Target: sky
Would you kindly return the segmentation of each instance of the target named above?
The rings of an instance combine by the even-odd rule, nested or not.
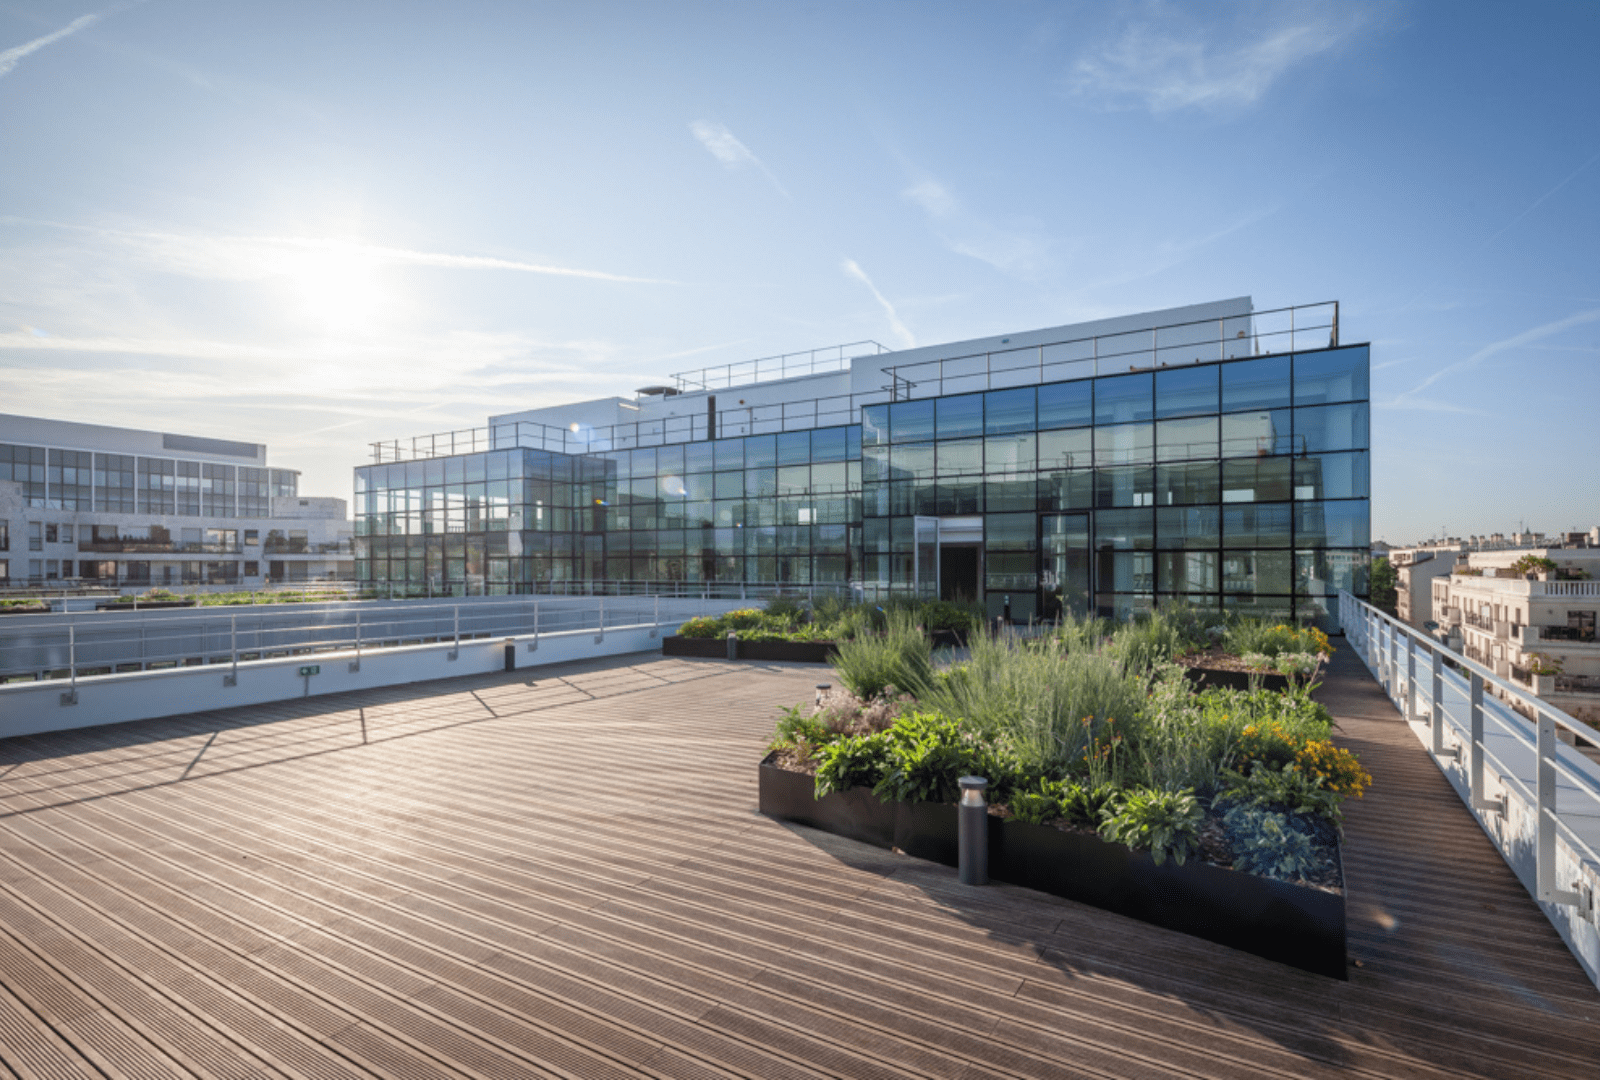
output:
[[[0,1],[0,411],[268,443],[271,464],[302,470],[302,493],[345,496],[373,441],[484,425],[487,415],[631,391],[680,371],[847,342],[926,345],[1248,294],[1260,309],[1340,300],[1342,340],[1372,343],[1373,537],[1392,541],[1600,524],[1600,3],[1060,3],[1054,2],[402,3],[167,0],[111,4]]]

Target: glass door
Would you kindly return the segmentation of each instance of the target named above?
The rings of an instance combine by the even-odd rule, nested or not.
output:
[[[938,599],[940,595],[939,578],[939,535],[940,521],[938,517],[917,515],[914,519],[914,562],[913,577],[915,594],[922,599]]]
[[[1079,616],[1088,614],[1090,605],[1090,570],[1089,515],[1084,513],[1045,515],[1041,518],[1042,545],[1041,610],[1044,620],[1060,619],[1064,613]]]

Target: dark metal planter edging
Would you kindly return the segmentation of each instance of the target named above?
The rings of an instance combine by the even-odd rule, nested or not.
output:
[[[1185,676],[1200,689],[1218,687],[1242,690],[1249,690],[1253,679],[1261,689],[1280,692],[1290,689],[1290,678],[1280,673],[1256,673],[1226,669],[1185,666]]]
[[[835,642],[747,641],[737,641],[738,659],[783,662],[818,663],[830,663],[833,657]],[[688,638],[677,634],[663,638],[663,656],[674,656],[727,659],[726,638]]]
[[[989,817],[989,878],[1032,888],[1205,939],[1321,975],[1347,980],[1345,896],[1198,862],[1156,865],[1149,855],[1090,835]],[[815,799],[813,777],[774,766],[769,755],[759,769],[759,806],[761,813],[954,867],[958,861],[957,806],[931,803],[883,803],[864,787]]]

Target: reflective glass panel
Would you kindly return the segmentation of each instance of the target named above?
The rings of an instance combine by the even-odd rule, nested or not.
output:
[[[1158,466],[1156,472],[1156,491],[1155,498],[1157,505],[1184,505],[1200,503],[1214,503],[1219,501],[1219,466],[1214,463]]]
[[[942,441],[936,444],[937,471],[940,477],[980,473],[984,471],[983,441],[980,437],[960,440]]]
[[[1297,453],[1315,453],[1327,451],[1365,449],[1368,445],[1368,408],[1365,402],[1295,409],[1294,445]]]
[[[1100,507],[1146,507],[1154,505],[1154,470],[1146,466],[1128,466],[1122,467],[1103,468],[1095,470],[1095,504]]]
[[[1036,466],[1036,438],[1033,433],[1011,435],[991,436],[985,440],[985,468],[988,473],[999,475],[1032,472]]]
[[[895,443],[930,440],[934,437],[934,400],[927,399],[918,401],[898,402],[890,405],[890,423],[891,441]]]
[[[1158,461],[1174,461],[1211,458],[1216,458],[1218,454],[1218,442],[1219,422],[1215,415],[1158,421],[1156,425],[1156,448]]]
[[[1043,431],[1038,434],[1038,468],[1045,469],[1087,468],[1093,464],[1093,428],[1077,428],[1068,430]]]
[[[1153,419],[1153,377],[1149,372],[1095,379],[1095,425],[1122,423]]]
[[[795,431],[777,435],[777,463],[781,466],[788,466],[809,464],[811,457],[811,431]]]
[[[1102,426],[1095,427],[1095,462],[1097,466],[1145,463],[1153,460],[1154,425],[1149,423]]]
[[[1199,364],[1187,367],[1158,370],[1155,374],[1156,418],[1162,418],[1219,412],[1219,370],[1216,364]]]
[[[1272,410],[1231,414],[1221,417],[1221,453],[1222,457],[1259,456],[1291,453],[1291,413],[1287,410]]]
[[[1092,424],[1093,420],[1093,380],[1081,380],[1040,386],[1037,390],[1038,410],[1038,423],[1041,428],[1068,427]]]
[[[1287,407],[1290,403],[1290,357],[1284,355],[1221,364],[1222,388],[1222,410],[1226,412],[1253,409]]]
[[[1288,500],[1291,496],[1291,471],[1293,459],[1281,458],[1247,458],[1222,462],[1222,502],[1264,502]]]
[[[892,447],[890,470],[892,478],[897,480],[909,477],[932,477],[935,473],[935,459],[934,446],[931,442],[912,445],[896,445]]]
[[[936,399],[936,416],[937,436],[940,440],[982,435],[983,431],[984,394],[967,394]]]
[[[1296,526],[1298,544],[1308,547],[1368,547],[1370,543],[1369,503],[1364,500],[1316,502],[1296,504],[1297,515]]]
[[[1161,592],[1188,596],[1216,594],[1219,586],[1219,554],[1214,551],[1166,551],[1156,554],[1157,576],[1157,587]]]
[[[1168,549],[1199,548],[1215,548],[1220,546],[1220,510],[1216,505],[1183,507],[1158,507],[1156,547]]]
[[[985,431],[990,435],[1034,430],[1036,426],[1036,387],[1030,387],[993,391],[985,394]]]
[[[1370,494],[1368,453],[1363,451],[1294,458],[1294,497],[1298,500],[1313,500],[1329,498],[1366,498]]]
[[[1368,398],[1369,367],[1367,346],[1362,346],[1294,356],[1294,404],[1309,405],[1364,400]]]
[[[860,455],[849,452],[847,435],[851,431],[860,431],[859,427],[849,429],[836,427],[815,430],[811,432],[811,461],[817,462],[843,461]],[[877,444],[881,441],[874,438],[870,444]],[[882,405],[868,408],[883,408]]]
[[[1289,547],[1292,543],[1292,522],[1291,505],[1286,503],[1266,504],[1243,503],[1223,506],[1223,525],[1224,543],[1231,547]]]
[[[1099,510],[1094,515],[1095,546],[1096,550],[1108,548],[1120,550],[1149,549],[1154,545],[1154,511],[1147,509],[1123,509],[1119,510]]]

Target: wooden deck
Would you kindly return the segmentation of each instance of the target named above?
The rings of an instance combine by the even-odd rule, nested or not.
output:
[[[961,889],[952,871],[756,815],[755,766],[779,706],[808,696],[821,669],[637,657],[0,742],[0,1065],[23,1077],[491,1076],[862,1077],[1576,1077],[1600,1077],[1600,998],[1381,695],[1346,649],[1326,689],[1343,735],[1376,775],[1375,789],[1347,813],[1353,977],[1344,985],[1076,904],[1008,887]]]

